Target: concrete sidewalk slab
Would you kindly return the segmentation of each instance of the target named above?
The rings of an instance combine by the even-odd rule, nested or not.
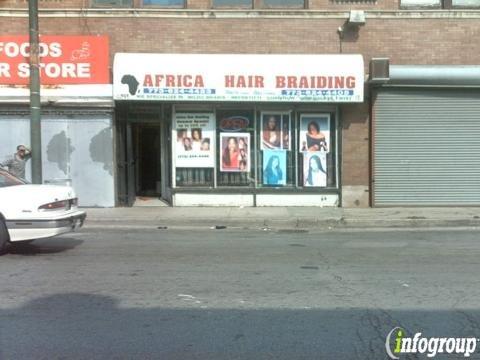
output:
[[[336,227],[349,228],[402,227],[425,227],[480,226],[480,208],[476,207],[462,208],[365,208],[361,209],[341,208],[293,207],[142,207],[138,208],[86,208],[88,216],[86,227],[90,224],[105,224],[163,226],[211,227],[218,226],[256,228],[260,227],[275,228],[315,228]]]

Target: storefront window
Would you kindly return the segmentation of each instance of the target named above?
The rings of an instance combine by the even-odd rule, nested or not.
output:
[[[300,114],[298,129],[299,135],[299,144],[298,148],[299,154],[298,161],[299,187],[336,187],[336,167],[335,156],[336,140],[334,135],[336,134],[335,124],[330,114]]]
[[[260,113],[259,121],[259,140],[260,148],[258,160],[259,169],[257,174],[259,174],[257,184],[261,187],[270,187],[295,186],[295,154],[294,150],[295,146],[292,128],[292,122],[290,113],[269,111]]]
[[[146,6],[166,7],[183,7],[186,5],[185,4],[184,0],[143,0],[143,5]]]
[[[217,141],[219,145],[217,151],[218,166],[217,169],[217,186],[253,186],[255,182],[254,177],[254,151],[255,147],[254,138],[255,131],[254,116],[254,112],[250,110],[217,110]]]
[[[175,186],[180,187],[240,187],[308,189],[337,188],[336,158],[336,125],[333,113],[320,113],[294,112],[290,110],[259,110],[255,113],[254,109],[217,109],[216,112],[179,112],[174,115],[172,132],[175,175]]]
[[[174,141],[172,152],[174,155],[176,186],[205,186],[212,187],[214,184],[213,171],[215,164],[215,119],[213,113],[199,113],[176,113],[174,117],[172,133]]]

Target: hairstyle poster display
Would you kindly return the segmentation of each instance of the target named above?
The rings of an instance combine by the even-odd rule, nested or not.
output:
[[[268,149],[277,150],[290,150],[290,114],[262,113],[261,120],[261,149],[264,150]]]
[[[304,164],[304,187],[327,187],[327,177],[326,156],[326,152],[320,151],[322,152],[305,152],[303,158]]]
[[[185,168],[209,168],[214,167],[215,161],[215,119],[213,114],[203,113],[178,113],[175,115],[174,130],[174,134],[173,138],[176,139],[175,152],[175,166]]]
[[[220,169],[221,172],[250,172],[250,133],[220,133],[221,154]]]
[[[287,154],[286,150],[263,150],[263,185],[268,185],[279,186],[286,185],[287,163]]]
[[[317,152],[315,151],[330,152],[330,114],[309,114],[307,115],[301,115],[300,120],[300,127],[299,150],[301,152]]]

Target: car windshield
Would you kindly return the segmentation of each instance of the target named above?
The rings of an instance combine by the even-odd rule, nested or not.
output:
[[[17,177],[5,170],[0,170],[0,188],[5,187],[18,185],[22,185],[27,183],[26,181]]]

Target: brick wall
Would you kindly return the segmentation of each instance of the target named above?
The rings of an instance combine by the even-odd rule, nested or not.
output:
[[[388,9],[395,10],[399,9],[399,0],[373,1],[358,1],[326,0],[308,0],[308,8],[312,10],[347,10],[354,9],[377,10],[384,10]],[[91,8],[93,2],[90,0],[39,0],[39,8],[51,9],[54,8]],[[186,0],[186,9],[211,9],[213,1],[211,0]],[[0,0],[0,8],[27,8],[28,0]],[[142,8],[143,0],[134,0],[132,8]]]
[[[302,53],[309,54],[338,53],[340,49],[340,41],[336,29],[344,23],[341,19],[248,19],[242,18],[228,19],[174,18],[142,18],[128,17],[106,18],[42,18],[40,20],[41,34],[108,34],[110,38],[112,55],[117,52],[240,53]],[[389,57],[392,64],[458,64],[471,65],[480,64],[480,42],[471,41],[480,37],[479,19],[427,19],[421,20],[403,19],[368,19],[366,25],[359,28],[358,33],[346,36],[341,46],[344,53],[359,53],[363,55],[366,65],[372,57]],[[27,17],[0,21],[0,34],[27,34]]]

